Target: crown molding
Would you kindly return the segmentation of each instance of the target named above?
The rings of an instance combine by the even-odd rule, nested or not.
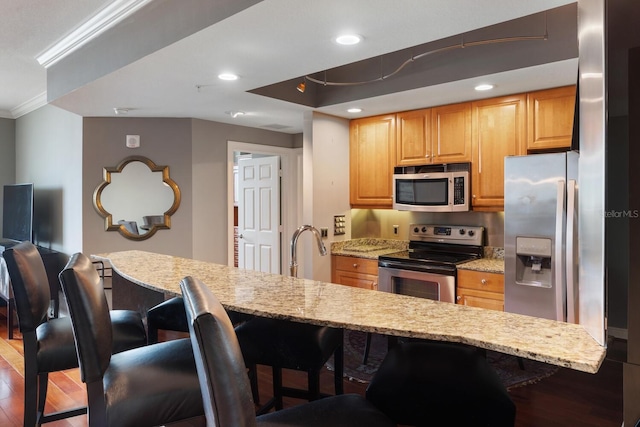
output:
[[[16,119],[37,109],[47,104],[47,92],[45,91],[40,94],[21,104],[11,110],[11,114],[15,120]]]
[[[105,31],[128,17],[147,4],[154,0],[114,0],[113,2],[86,21],[76,29],[44,52],[35,58],[43,66],[47,68],[59,61],[93,39],[97,37]]]

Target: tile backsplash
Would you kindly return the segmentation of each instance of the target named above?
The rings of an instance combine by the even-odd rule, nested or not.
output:
[[[504,247],[504,212],[466,212],[444,213],[426,213],[379,209],[351,209],[351,238],[375,238],[408,240],[409,224],[416,223],[451,225],[458,225],[481,226],[485,227],[485,246]],[[396,224],[398,228],[398,234],[393,234]]]

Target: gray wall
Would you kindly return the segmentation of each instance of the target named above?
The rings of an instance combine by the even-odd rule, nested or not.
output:
[[[289,148],[293,148],[296,136],[277,132],[194,119],[192,123],[192,177],[193,187],[192,191],[193,239],[192,258],[227,265],[227,166],[227,141],[232,141]]]
[[[126,250],[145,250],[177,256],[192,257],[192,210],[191,119],[127,118],[85,118],[83,122],[82,191],[83,242],[82,251],[87,254]],[[181,203],[176,213],[172,216],[171,229],[159,231],[149,239],[141,241],[128,240],[115,231],[105,231],[104,220],[93,207],[93,192],[103,179],[103,167],[109,166],[114,167],[125,158],[133,155],[143,156],[152,160],[156,165],[169,166],[170,177],[176,182],[181,191]],[[140,148],[132,149],[126,147],[125,143],[126,135],[140,135]],[[115,222],[120,218],[112,218]]]
[[[82,117],[53,106],[45,106],[16,120],[15,155],[16,182],[34,182],[35,213],[34,230],[36,244],[57,250],[67,254],[82,250],[83,217],[80,208],[84,202],[82,191]]]
[[[15,183],[15,120],[10,119],[0,118],[0,237],[2,230],[2,209],[3,185]]]

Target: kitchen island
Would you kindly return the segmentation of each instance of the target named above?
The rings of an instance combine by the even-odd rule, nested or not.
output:
[[[124,308],[116,306],[118,288],[115,283],[129,283],[158,295],[159,300],[180,294],[179,282],[186,276],[192,276],[204,282],[228,310],[260,316],[396,336],[462,343],[590,373],[597,372],[605,356],[606,348],[598,344],[581,326],[509,313],[493,311],[382,292],[377,292],[328,283],[239,269],[218,264],[141,251],[123,251],[93,255],[95,260],[109,260],[114,270],[114,308]]]

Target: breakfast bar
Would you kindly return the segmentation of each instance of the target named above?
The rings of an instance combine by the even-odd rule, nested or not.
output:
[[[407,296],[350,287],[329,283],[234,268],[223,265],[184,258],[141,251],[124,251],[94,255],[93,259],[109,261],[114,271],[113,308],[119,308],[121,286],[127,284],[157,296],[160,301],[180,294],[179,281],[187,276],[192,276],[204,282],[228,310],[260,316],[396,336],[462,343],[482,348],[590,373],[597,373],[606,353],[606,348],[600,345],[579,325],[502,312],[487,310]],[[140,311],[148,308],[138,304]],[[131,304],[131,293],[126,296]]]

